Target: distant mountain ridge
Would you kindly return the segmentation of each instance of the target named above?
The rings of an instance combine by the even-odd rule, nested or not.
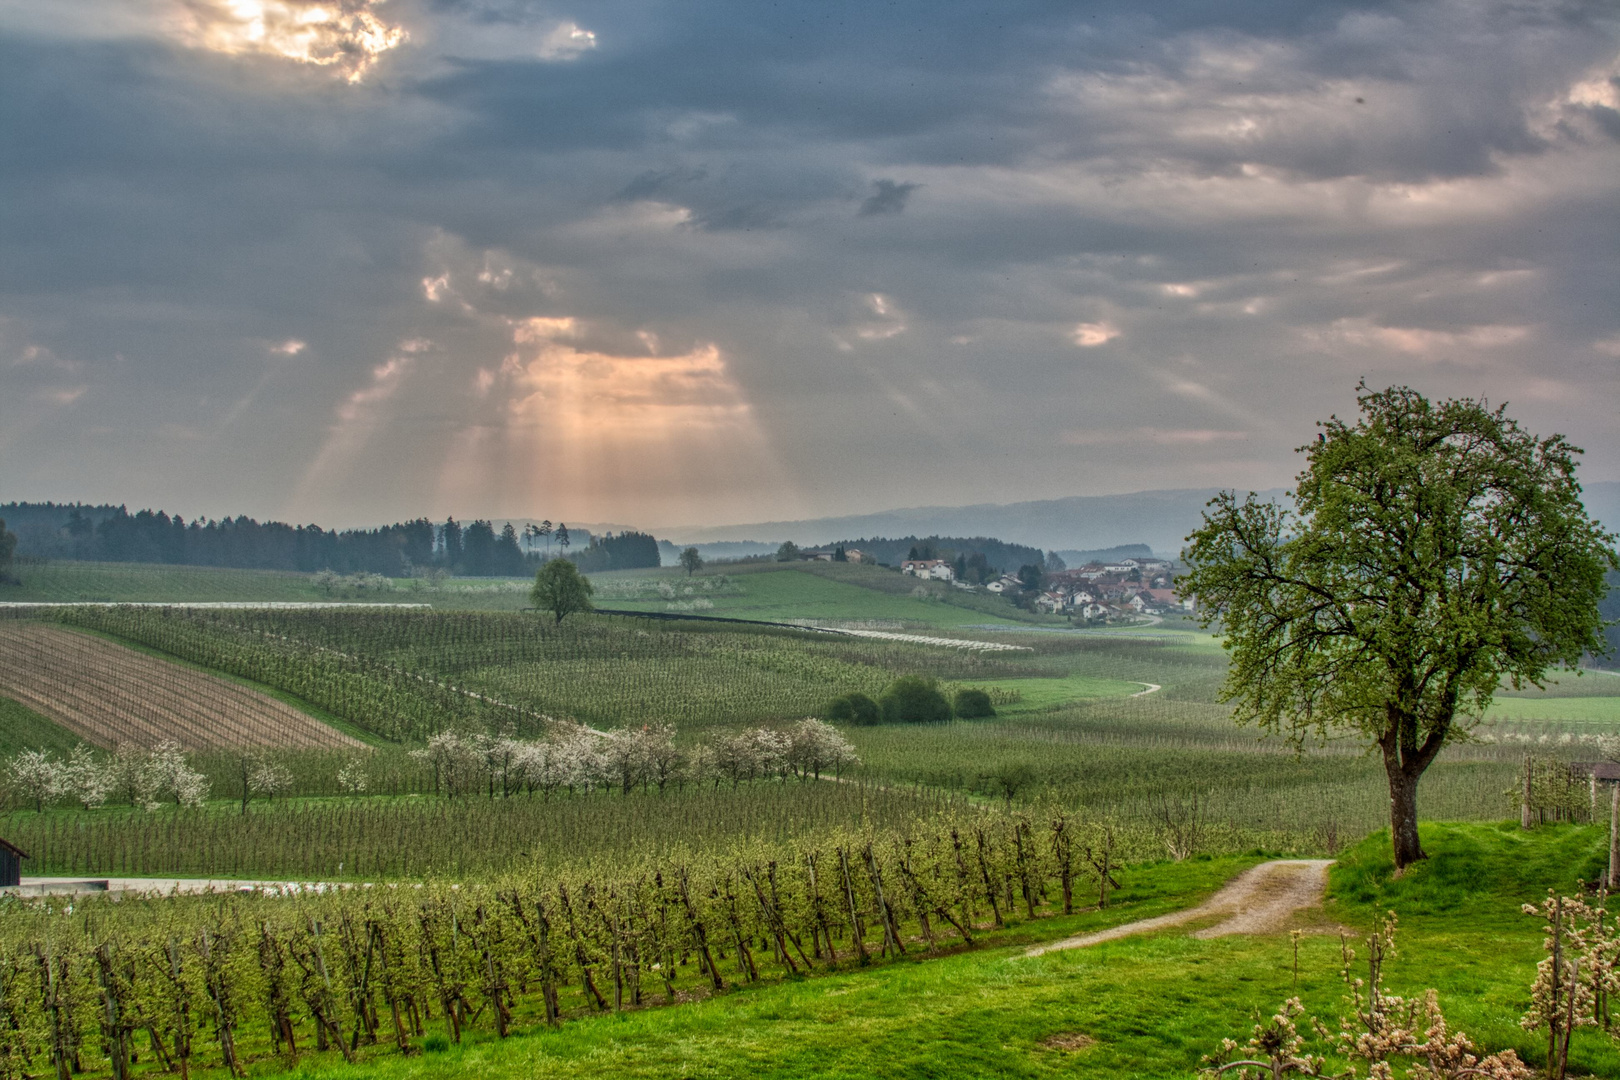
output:
[[[705,543],[721,541],[792,542],[802,545],[821,545],[860,536],[988,536],[1045,550],[1098,550],[1131,543],[1144,543],[1161,552],[1178,552],[1186,535],[1195,526],[1204,507],[1220,488],[1136,492],[1124,495],[1082,496],[1005,504],[980,504],[958,507],[915,507],[862,515],[666,531],[678,543]],[[1282,488],[1261,493],[1271,497],[1281,496]]]
[[[799,545],[822,545],[862,536],[987,536],[1049,550],[1095,550],[1142,542],[1162,554],[1178,554],[1188,534],[1198,526],[1206,503],[1224,488],[1199,488],[1146,491],[1117,495],[1073,497],[1002,504],[979,504],[957,507],[915,507],[861,515],[723,526],[657,530],[677,545],[748,541],[772,546],[788,539]],[[1611,531],[1620,532],[1620,481],[1585,484],[1585,502],[1589,513]],[[1258,493],[1267,498],[1281,498],[1288,489],[1272,488]]]

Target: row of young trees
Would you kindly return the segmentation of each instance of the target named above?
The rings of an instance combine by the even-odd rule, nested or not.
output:
[[[726,987],[975,942],[977,934],[1010,921],[1072,911],[1094,890],[1101,904],[1118,882],[1110,831],[1057,816],[1049,822],[969,816],[916,834],[838,833],[813,842],[764,845],[726,858],[667,861],[621,876],[566,874],[547,881],[513,877],[486,882],[369,888],[117,904],[77,900],[68,916],[47,901],[13,907],[0,922],[0,1079],[103,1068],[125,1080],[143,1053],[171,1071],[218,1065],[241,1077],[252,1059],[279,1056],[290,1065],[303,1050],[335,1050],[348,1060],[390,1050],[408,1054],[482,1030],[503,1038],[521,1026],[711,993]]]
[[[183,748],[171,741],[164,741],[149,749],[127,746],[110,755],[99,754],[81,743],[63,760],[44,750],[24,750],[5,763],[2,776],[9,793],[39,809],[66,799],[88,809],[98,808],[112,799],[153,810],[170,801],[179,806],[200,806],[208,797],[211,782],[200,772],[193,769]]]
[[[808,717],[784,729],[758,727],[716,735],[692,744],[679,744],[673,726],[662,724],[600,732],[581,726],[563,723],[550,738],[529,740],[500,736],[443,732],[433,737],[424,748],[411,752],[432,766],[435,790],[450,796],[479,793],[492,797],[537,792],[549,797],[559,792],[657,790],[701,784],[737,786],[746,781],[780,779],[819,780],[824,773],[836,778],[860,761],[852,746],[833,726]]]
[[[666,790],[690,785],[729,786],[760,780],[837,778],[860,761],[850,743],[831,725],[809,718],[783,728],[759,727],[715,735],[698,743],[677,743],[675,728],[666,724],[602,731],[560,722],[549,737],[537,739],[444,731],[410,754],[432,772],[432,792],[450,797],[579,794],[599,791]],[[154,810],[167,803],[198,807],[208,798],[212,784],[176,743],[166,741],[149,750],[125,745],[109,755],[81,744],[61,759],[45,750],[24,750],[0,766],[0,782],[12,801],[40,810],[65,801],[89,810],[114,802]],[[297,782],[286,756],[267,750],[243,751],[231,767],[229,782],[245,805],[254,798],[274,799],[291,793]],[[337,791],[362,796],[372,787],[366,755],[354,754],[335,762]]]

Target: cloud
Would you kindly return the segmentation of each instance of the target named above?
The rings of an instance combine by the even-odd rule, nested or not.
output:
[[[863,217],[868,216],[901,213],[904,209],[910,194],[922,185],[914,183],[900,183],[886,179],[880,179],[873,182],[875,193],[863,201],[858,214]]]
[[[329,69],[352,84],[360,82],[384,54],[402,45],[410,36],[402,26],[386,21],[378,11],[385,0],[174,0],[177,11],[173,24],[180,41],[193,47],[234,55],[253,53],[278,57]]]
[[[1327,331],[1325,336],[1353,345],[1397,352],[1416,357],[1431,357],[1437,355],[1500,348],[1524,342],[1531,335],[1531,327],[1519,325],[1481,325],[1449,330],[1401,326],[1378,325],[1360,317],[1337,320]]]
[[[571,22],[563,22],[547,33],[541,41],[538,54],[541,59],[551,61],[564,61],[577,59],[580,55],[597,47],[596,34]]]
[[[417,513],[573,515],[587,504],[631,522],[769,517],[1213,483],[1265,487],[1287,482],[1314,419],[1351,408],[1357,377],[1409,381],[1432,396],[1489,394],[1538,431],[1560,430],[1586,449],[1583,477],[1620,478],[1611,238],[1620,227],[1616,22],[1603,6],[1543,0],[1444,0],[1406,5],[1279,4],[943,6],[925,22],[884,4],[849,7],[836,21],[729,0],[566,7],[523,0],[332,0],[313,23],[314,0],[80,0],[66,5],[0,0],[0,109],[9,151],[0,178],[0,442],[6,495],[209,504],[357,525]],[[33,395],[82,386],[68,426]],[[368,51],[363,34],[363,13],[410,38]],[[613,441],[550,422],[547,411],[602,419]],[[315,482],[300,481],[340,427],[352,417]],[[387,390],[373,371],[407,357]],[[660,438],[638,442],[637,409]],[[163,431],[201,433],[179,450]]]
[[[1110,322],[1102,321],[1098,322],[1084,322],[1077,324],[1070,335],[1075,345],[1088,348],[1102,345],[1121,336],[1121,331]]]

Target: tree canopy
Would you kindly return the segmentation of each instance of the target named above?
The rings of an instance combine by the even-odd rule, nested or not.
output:
[[[920,675],[905,675],[894,680],[882,691],[877,702],[885,723],[943,722],[952,719],[951,705],[934,680]]]
[[[696,547],[690,546],[682,551],[679,558],[680,563],[690,576],[704,565],[704,560]]]
[[[591,596],[594,590],[591,581],[580,573],[574,563],[566,559],[558,558],[546,562],[537,573],[535,583],[531,591],[531,598],[535,607],[553,613],[558,624],[569,614],[592,610]]]
[[[1212,500],[1184,555],[1192,569],[1177,588],[1197,596],[1204,625],[1218,622],[1232,660],[1222,697],[1236,704],[1236,719],[1283,733],[1297,745],[1345,733],[1366,738],[1381,750],[1391,791],[1392,840],[1397,868],[1425,857],[1417,837],[1417,781],[1439,752],[1480,718],[1501,682],[1539,685],[1551,669],[1605,650],[1600,602],[1606,571],[1618,565],[1614,540],[1586,515],[1574,471],[1579,450],[1557,435],[1542,439],[1525,432],[1499,408],[1466,398],[1433,403],[1408,387],[1371,391],[1359,386],[1360,417],[1353,425],[1330,417],[1317,440],[1300,449],[1308,458],[1288,507],[1228,492]]]

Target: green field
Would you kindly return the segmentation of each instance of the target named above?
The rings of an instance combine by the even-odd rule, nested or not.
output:
[[[954,627],[972,623],[1019,624],[1062,624],[1061,620],[1021,612],[997,596],[956,591],[938,582],[924,582],[881,567],[805,563],[801,564],[750,564],[705,568],[695,579],[674,568],[610,572],[591,575],[601,591],[600,606],[661,612],[671,610],[764,621],[878,621],[920,627]],[[0,601],[63,603],[88,602],[283,602],[424,603],[446,610],[516,611],[529,606],[530,578],[395,579],[383,591],[334,590],[328,594],[315,586],[312,575],[291,572],[145,564],[60,561],[18,568],[23,586],[0,589]],[[737,585],[722,595],[704,591],[702,583],[722,574]],[[627,594],[619,586],[626,582],[646,585]],[[713,607],[686,607],[695,599],[707,600]],[[675,593],[667,598],[657,592],[660,582]]]
[[[1516,1027],[1540,944],[1539,922],[1516,914],[1516,904],[1593,872],[1607,840],[1595,826],[1500,830],[1526,751],[1578,757],[1620,723],[1620,698],[1598,674],[1499,697],[1478,741],[1449,747],[1422,780],[1418,804],[1434,859],[1392,882],[1387,859],[1387,795],[1381,763],[1356,744],[1293,748],[1234,725],[1216,695],[1227,665],[1216,640],[1184,623],[1067,633],[986,613],[984,598],[910,594],[908,580],[878,568],[762,565],[693,578],[673,572],[599,576],[603,606],[854,626],[1021,646],[999,652],[772,627],[578,614],[561,623],[521,611],[526,582],[456,581],[418,591],[436,610],[61,609],[46,617],[261,687],[368,737],[369,794],[341,797],[334,777],[353,752],[313,751],[283,757],[295,784],[283,799],[239,805],[243,759],[227,751],[195,756],[216,797],[199,809],[29,809],[13,798],[0,832],[35,855],[31,873],[235,876],[409,883],[451,877],[495,905],[502,887],[574,887],[599,976],[605,980],[621,917],[633,921],[655,878],[689,862],[704,883],[698,901],[720,928],[731,901],[743,905],[764,976],[746,985],[733,938],[723,944],[729,989],[713,997],[693,992],[694,969],[681,966],[686,1004],[593,1015],[576,980],[567,989],[561,1030],[540,1028],[530,982],[511,1039],[496,1039],[486,1001],[462,1045],[399,1058],[385,1039],[361,1046],[358,1073],[329,1053],[306,1056],[296,1076],[456,1075],[1191,1077],[1201,1056],[1295,991],[1286,935],[1198,941],[1178,930],[1030,960],[1022,945],[1190,905],[1265,855],[1340,855],[1329,907],[1306,924],[1364,929],[1390,906],[1403,916],[1402,958],[1391,975],[1399,992],[1438,986],[1454,1020],[1488,1045],[1539,1059],[1538,1039]],[[690,753],[753,725],[783,726],[852,689],[875,695],[901,673],[991,690],[999,716],[938,724],[845,728],[862,762],[839,779],[712,782],[499,793],[439,797],[437,773],[411,750],[440,728],[544,737],[557,717],[608,729],[671,722]],[[968,888],[944,836],[993,833],[988,859],[1009,925],[976,930],[977,944],[794,977],[773,954],[764,896],[746,875],[776,866],[796,919],[810,918],[802,882],[805,852],[879,848],[885,887],[909,897],[901,869],[913,857],[933,887]],[[121,919],[118,941],[140,942],[145,918],[186,935],[282,919],[290,943],[303,931],[268,900],[129,903],[103,918],[95,904],[75,905],[86,943]],[[1127,868],[1113,906],[1064,916],[1055,908],[1050,824],[1063,814],[1093,844],[1110,828]],[[162,568],[80,567],[81,583],[125,577],[126,599],[321,599],[244,593],[306,587],[296,576]],[[1302,939],[1298,993],[1326,1020],[1338,1015],[1338,937],[1325,931]],[[42,718],[0,699],[0,754],[35,745],[64,752],[72,741]],[[1615,1046],[1590,1031],[1577,1037],[1573,1061],[1596,1076],[1620,1071]],[[246,1020],[241,1039],[255,1075],[278,1071],[263,1020]],[[1038,901],[1016,899],[1025,855],[1037,866]],[[31,939],[0,908],[0,946]],[[352,896],[397,915],[393,889]],[[216,1051],[200,1049],[193,1070],[222,1077]],[[1053,1049],[1042,1041],[1062,1033],[1092,1040],[1081,1049]],[[306,901],[338,920],[346,893]],[[912,942],[923,932],[914,898],[901,917]],[[264,1000],[244,960],[243,1000]],[[858,883],[871,933],[876,890]],[[507,957],[522,956],[521,938],[501,937]],[[87,1053],[87,1072],[106,1072],[99,1051]]]
[[[1559,721],[1584,727],[1601,727],[1620,728],[1620,696],[1583,696],[1528,698],[1503,697],[1496,699],[1486,714],[1487,721],[1531,720],[1536,721]]]
[[[631,571],[593,576],[603,594],[597,601],[603,607],[654,612],[689,610],[696,614],[765,621],[804,621],[824,623],[879,621],[907,626],[949,628],[981,623],[1015,626],[1033,619],[996,596],[965,594],[879,567],[796,564],[790,568],[778,568],[773,563],[705,570],[691,582],[679,571]],[[677,591],[674,598],[654,595],[614,596],[614,578],[667,583]],[[703,579],[721,574],[736,584],[738,592],[708,593],[700,590]],[[695,600],[706,600],[710,606],[686,607]],[[691,584],[699,585],[690,595],[680,590]]]
[[[243,601],[316,602],[326,599],[312,584],[311,575],[286,572],[145,564],[59,561],[18,567],[21,587],[0,587],[0,601],[63,603],[88,602],[216,602]]]
[[[59,754],[69,752],[78,741],[70,732],[21,704],[8,698],[0,697],[0,757],[8,757],[22,750],[48,750]]]
[[[294,1010],[302,1050],[295,1076],[395,1080],[446,1077],[836,1077],[1181,1078],[1189,1080],[1223,1036],[1246,1038],[1255,1012],[1267,1016],[1291,995],[1333,1027],[1345,1010],[1338,930],[1345,929],[1357,954],[1351,973],[1364,974],[1366,947],[1360,940],[1387,910],[1399,915],[1398,950],[1384,971],[1388,991],[1412,997],[1434,987],[1452,1025],[1490,1052],[1510,1048],[1535,1066],[1545,1058],[1545,1039],[1518,1026],[1542,947],[1542,921],[1518,910],[1553,887],[1569,895],[1602,865],[1607,837],[1596,827],[1549,826],[1527,833],[1508,825],[1425,826],[1430,859],[1394,879],[1384,833],[1346,852],[1332,872],[1326,909],[1306,910],[1275,932],[1198,941],[1183,926],[1032,959],[1026,946],[1193,906],[1262,854],[1128,866],[1109,907],[1030,920],[1013,916],[1004,930],[980,929],[973,947],[929,950],[915,937],[906,957],[861,966],[849,958],[810,977],[769,975],[749,985],[732,955],[718,961],[729,987],[663,1007],[663,986],[650,980],[647,1006],[593,1011],[569,987],[561,1027],[547,1029],[531,1009],[518,1009],[510,1037],[497,1039],[489,1009],[480,1009],[455,1046],[436,1005],[407,1057],[393,1048],[381,989],[382,1038],[360,1042],[357,1065],[346,1065],[335,1051],[312,1052],[312,1026]],[[171,942],[183,926],[212,926],[220,936],[236,923],[324,917],[332,927],[327,961],[339,968],[360,964],[360,954],[340,946],[336,897],[298,900],[182,899],[118,905],[81,901],[70,922],[55,914],[62,948],[76,936],[135,943],[155,924]],[[287,1066],[270,1049],[259,995],[241,997],[237,1042],[254,1075],[280,1075]],[[1576,1033],[1569,1052],[1572,1077],[1620,1074],[1620,1044],[1590,1027]],[[219,1048],[199,1025],[191,1070],[221,1077]],[[87,1075],[106,1075],[106,1059],[88,1037],[82,1062]],[[0,930],[27,935],[37,915],[15,910]],[[1345,1064],[1302,1022],[1310,1052],[1327,1052],[1335,1069]],[[477,969],[468,969],[466,992],[481,1000]],[[703,981],[689,965],[681,965],[680,984]],[[1287,928],[1304,930],[1295,953]],[[606,953],[598,977],[610,989]]]

